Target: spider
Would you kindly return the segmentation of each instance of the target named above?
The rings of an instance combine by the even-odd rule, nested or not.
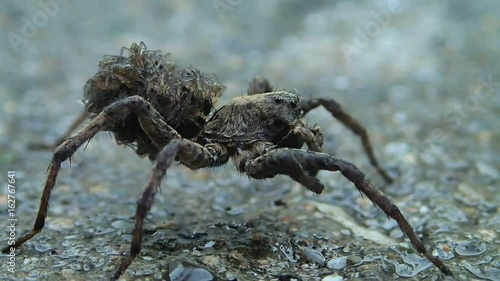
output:
[[[89,141],[100,131],[109,131],[113,133],[118,144],[133,146],[138,156],[147,156],[156,162],[137,205],[133,236],[128,256],[124,258],[112,279],[118,279],[141,251],[143,223],[169,167],[177,161],[191,169],[196,169],[220,166],[232,160],[239,172],[255,179],[271,178],[280,175],[286,175],[318,195],[325,187],[315,176],[321,170],[338,171],[351,182],[378,207],[395,220],[416,249],[444,273],[452,276],[451,271],[438,258],[431,255],[398,208],[381,190],[368,181],[357,167],[346,161],[321,152],[323,135],[319,126],[307,127],[304,120],[304,114],[319,106],[323,106],[336,118],[361,138],[364,149],[371,163],[388,184],[393,180],[379,164],[374,155],[366,130],[333,100],[324,98],[310,98],[300,99],[296,94],[284,91],[274,91],[267,79],[258,77],[251,81],[247,95],[234,98],[220,108],[215,110],[215,104],[225,88],[213,78],[193,68],[181,69],[159,51],[148,50],[143,42],[122,49],[121,56],[104,56],[99,65],[99,70],[84,86],[85,115],[91,115],[91,122],[57,146],[50,162],[37,216],[32,230],[4,249],[4,254],[13,251],[42,231],[47,214],[49,198],[54,187],[62,163],[72,156],[83,144]],[[70,130],[74,129],[84,118],[79,118]],[[305,144],[309,150],[301,149]]]

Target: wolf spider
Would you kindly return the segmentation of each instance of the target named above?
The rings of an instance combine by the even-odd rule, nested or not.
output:
[[[130,265],[141,249],[143,223],[168,168],[177,161],[191,169],[197,169],[224,165],[231,159],[239,172],[256,179],[272,178],[280,174],[286,175],[315,193],[320,194],[325,187],[315,176],[320,170],[338,171],[350,181],[377,206],[396,221],[416,249],[443,272],[448,275],[453,274],[438,258],[431,255],[398,208],[381,190],[365,179],[365,175],[353,164],[321,152],[323,136],[319,127],[310,128],[305,125],[304,114],[319,106],[323,106],[336,118],[361,138],[364,149],[371,163],[388,183],[393,180],[376,161],[366,130],[333,100],[328,98],[309,98],[301,99],[295,94],[284,91],[274,91],[266,78],[255,78],[250,84],[248,95],[234,98],[216,111],[214,105],[225,88],[210,77],[193,68],[180,69],[159,51],[150,51],[142,42],[123,49],[120,56],[104,56],[99,65],[99,71],[85,84],[84,91],[85,114],[92,115],[91,121],[74,135],[66,139],[55,149],[50,164],[37,216],[32,230],[17,240],[14,245],[5,248],[4,252],[13,251],[40,232],[44,226],[48,208],[48,202],[62,163],[72,156],[75,151],[101,131],[109,131],[113,133],[118,143],[133,146],[139,156],[147,156],[156,162],[137,206],[133,236],[128,257],[124,258],[112,279],[117,279]],[[306,143],[308,150],[300,149]]]

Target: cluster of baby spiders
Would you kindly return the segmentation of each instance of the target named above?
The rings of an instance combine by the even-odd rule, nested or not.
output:
[[[48,202],[62,163],[73,155],[75,151],[101,131],[112,132],[118,143],[133,146],[138,155],[147,156],[156,162],[142,196],[138,201],[132,240],[129,255],[123,260],[112,279],[118,279],[139,253],[141,248],[143,223],[167,170],[175,160],[192,169],[221,166],[232,160],[239,172],[255,179],[271,178],[281,174],[286,175],[315,193],[321,193],[325,186],[315,177],[320,170],[338,171],[350,181],[377,206],[397,222],[402,231],[410,240],[414,247],[445,274],[452,275],[451,271],[438,258],[431,255],[398,208],[382,191],[367,180],[362,172],[351,163],[322,152],[323,135],[319,126],[307,127],[303,116],[313,109],[322,106],[338,120],[360,137],[365,151],[371,163],[388,184],[393,180],[379,164],[375,157],[366,130],[331,98],[299,98],[296,94],[283,91],[273,91],[270,82],[263,78],[256,78],[251,81],[247,95],[234,98],[216,110],[215,104],[225,88],[209,76],[193,68],[180,68],[159,51],[150,51],[142,42],[123,49],[120,56],[105,55],[99,64],[99,70],[84,86],[85,112],[71,127],[53,153],[38,212],[33,229],[3,251],[8,253],[12,247],[17,248],[40,232],[44,226],[48,208]],[[67,137],[88,115],[92,120],[75,134]],[[307,144],[308,150],[300,149]]]

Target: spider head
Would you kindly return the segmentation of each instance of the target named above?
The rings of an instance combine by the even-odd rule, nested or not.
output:
[[[263,114],[265,117],[262,121],[268,125],[270,130],[277,133],[281,133],[288,128],[293,128],[301,119],[302,115],[302,111],[300,107],[298,95],[292,93],[281,91],[283,92],[275,92],[257,95],[262,97],[265,110]]]

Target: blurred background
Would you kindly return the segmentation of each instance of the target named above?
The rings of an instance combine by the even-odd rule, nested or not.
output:
[[[500,4],[494,1],[413,1],[409,0],[345,1],[282,1],[213,0],[195,1],[104,1],[43,0],[2,2],[0,12],[0,60],[4,66],[0,70],[0,170],[4,180],[0,204],[7,226],[7,171],[16,171],[16,198],[17,236],[29,231],[34,220],[51,151],[28,151],[29,142],[53,143],[82,111],[82,86],[97,71],[97,64],[104,54],[120,55],[121,47],[144,41],[149,49],[170,53],[178,66],[193,66],[206,73],[213,73],[227,88],[219,105],[236,96],[245,95],[249,79],[257,75],[266,76],[276,88],[297,92],[301,96],[332,97],[368,129],[378,160],[399,180],[387,187],[368,162],[357,137],[335,120],[321,108],[308,115],[308,123],[323,126],[326,140],[323,150],[356,164],[396,202],[432,253],[442,258],[460,280],[500,280],[499,230],[500,108],[499,89]],[[415,253],[396,225],[359,194],[340,174],[322,172],[319,177],[327,185],[323,195],[314,195],[284,176],[268,181],[251,180],[237,174],[231,164],[221,169],[193,172],[184,167],[172,167],[148,219],[142,252],[124,276],[125,280],[293,280],[348,280],[361,279],[386,280],[408,277],[412,280],[441,280],[441,273]],[[153,165],[149,160],[138,158],[130,148],[117,146],[108,133],[101,133],[64,165],[54,192],[45,229],[18,252],[16,274],[9,272],[6,263],[0,266],[0,278],[15,280],[73,280],[109,278],[129,246],[137,197]],[[206,271],[194,279],[177,279],[172,273],[181,263],[187,272]],[[0,239],[5,243],[10,232],[3,230]]]

